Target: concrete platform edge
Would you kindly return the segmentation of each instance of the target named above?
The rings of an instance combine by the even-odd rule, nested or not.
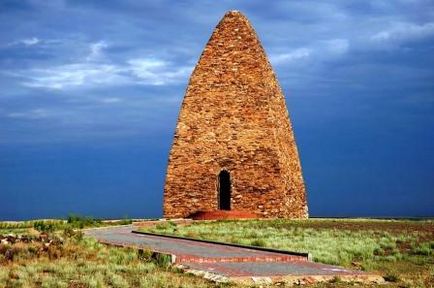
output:
[[[311,253],[282,250],[255,246],[243,245],[239,244],[222,242],[216,241],[199,239],[179,236],[162,234],[132,230],[131,233],[146,235],[162,237],[185,240],[194,241],[204,243],[223,245],[232,247],[243,248],[261,251],[290,255],[303,257],[305,261],[312,261],[312,257]]]

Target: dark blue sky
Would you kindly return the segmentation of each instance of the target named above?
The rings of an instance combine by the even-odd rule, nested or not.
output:
[[[70,212],[101,217],[161,217],[162,195],[166,164],[178,113],[189,76],[215,26],[227,10],[238,9],[248,17],[257,31],[284,90],[298,145],[308,191],[309,208],[311,216],[434,216],[434,5],[432,1],[416,0],[383,1],[190,1],[24,1],[0,0],[0,220],[66,216]]]

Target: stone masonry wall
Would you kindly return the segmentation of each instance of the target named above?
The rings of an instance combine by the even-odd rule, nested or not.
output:
[[[260,217],[307,218],[306,195],[298,153],[283,94],[270,64],[254,30],[245,16],[236,11],[230,11],[223,17],[210,38],[190,79],[180,112],[168,164],[164,194],[164,217],[169,218],[186,217],[198,211],[210,211],[218,209],[218,175],[223,168],[229,171],[231,176],[231,210],[245,210],[255,213]]]

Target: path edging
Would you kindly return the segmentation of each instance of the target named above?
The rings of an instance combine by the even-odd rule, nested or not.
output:
[[[140,231],[136,230],[132,230],[131,233],[138,234],[154,236],[185,240],[195,241],[197,242],[214,244],[223,245],[233,247],[243,248],[262,251],[290,255],[295,256],[299,256],[305,258],[304,260],[311,262],[312,260],[312,255],[311,253],[282,250],[270,248],[246,245],[231,243],[222,242],[210,240],[206,240],[194,238],[177,236],[173,235],[169,235]]]

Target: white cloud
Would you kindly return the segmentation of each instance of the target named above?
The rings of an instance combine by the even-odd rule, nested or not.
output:
[[[306,58],[307,58],[311,55],[312,51],[312,49],[306,48],[301,48],[293,50],[287,53],[277,54],[271,55],[270,58],[272,63],[277,64],[291,62]]]
[[[102,103],[109,104],[117,103],[122,102],[122,99],[121,99],[117,97],[111,97],[107,98],[104,98],[100,100]]]
[[[26,112],[12,112],[6,115],[11,118],[24,119],[39,119],[46,118],[50,115],[49,114],[45,109],[33,109]]]
[[[8,46],[13,46],[20,45],[29,46],[33,46],[41,43],[41,41],[39,38],[35,37],[30,37],[32,38],[26,38],[11,42],[5,45]]]
[[[168,85],[182,81],[186,82],[188,75],[192,72],[192,67],[188,66],[179,66],[173,63],[155,57],[143,58],[133,58],[121,63],[114,64],[104,53],[104,49],[110,46],[106,41],[102,40],[97,42],[87,43],[89,54],[74,63],[41,67],[30,68],[25,70],[5,71],[3,73],[13,77],[21,78],[21,85],[28,87],[61,90],[84,87],[107,86],[116,86],[132,84],[145,85]],[[41,41],[37,38],[27,39],[27,45],[33,45]],[[107,98],[104,103],[113,103],[119,101]]]
[[[177,67],[173,67],[168,63],[162,60],[156,59],[151,59],[142,58],[138,59],[133,59],[128,61],[129,66],[128,69],[132,74],[138,78],[140,83],[144,84],[157,85],[164,85],[170,83],[175,83],[181,80],[185,80],[192,71],[192,67],[186,66]]]
[[[118,65],[94,62],[85,62],[55,66],[43,68],[37,68],[10,73],[9,75],[25,79],[21,83],[25,86],[35,88],[41,88],[63,90],[70,88],[104,86],[116,86],[128,84],[159,85],[167,85],[182,82],[186,82],[188,76],[193,67],[183,66],[179,67],[163,60],[141,58],[139,59],[132,59],[123,64]]]
[[[119,68],[113,65],[103,64],[77,63],[79,64],[71,64],[52,67],[41,69],[31,69],[28,71],[22,71],[18,74],[26,79],[22,84],[28,87],[56,89],[65,89],[71,87],[82,86],[86,85],[89,86],[102,84],[117,83],[121,83],[126,81],[120,73]]]
[[[271,62],[276,65],[285,64],[295,63],[301,61],[305,61],[308,59],[314,59],[314,61],[319,61],[339,56],[346,53],[349,49],[350,45],[347,39],[338,38],[334,39],[314,42],[309,48],[305,47],[296,49],[285,53],[276,54],[272,54],[270,57]]]
[[[167,79],[163,78],[158,72],[164,71],[167,65],[167,63],[163,61],[154,59],[133,59],[128,61],[129,67],[132,74],[138,78],[143,80],[143,82],[147,84],[158,85],[163,85]]]
[[[434,35],[434,22],[424,23],[426,24],[421,25],[410,23],[397,22],[392,24],[389,28],[382,31],[378,32],[371,36],[370,40],[382,42],[395,41],[402,41],[413,40],[423,38],[429,36]]]
[[[87,57],[86,60],[89,61],[93,60],[97,60],[102,56],[103,50],[104,49],[108,47],[108,44],[104,41],[98,41],[98,42],[90,44],[90,53]]]
[[[26,39],[24,39],[20,40],[22,41],[20,42],[27,46],[30,46],[38,44],[41,41],[38,38],[34,37]]]

